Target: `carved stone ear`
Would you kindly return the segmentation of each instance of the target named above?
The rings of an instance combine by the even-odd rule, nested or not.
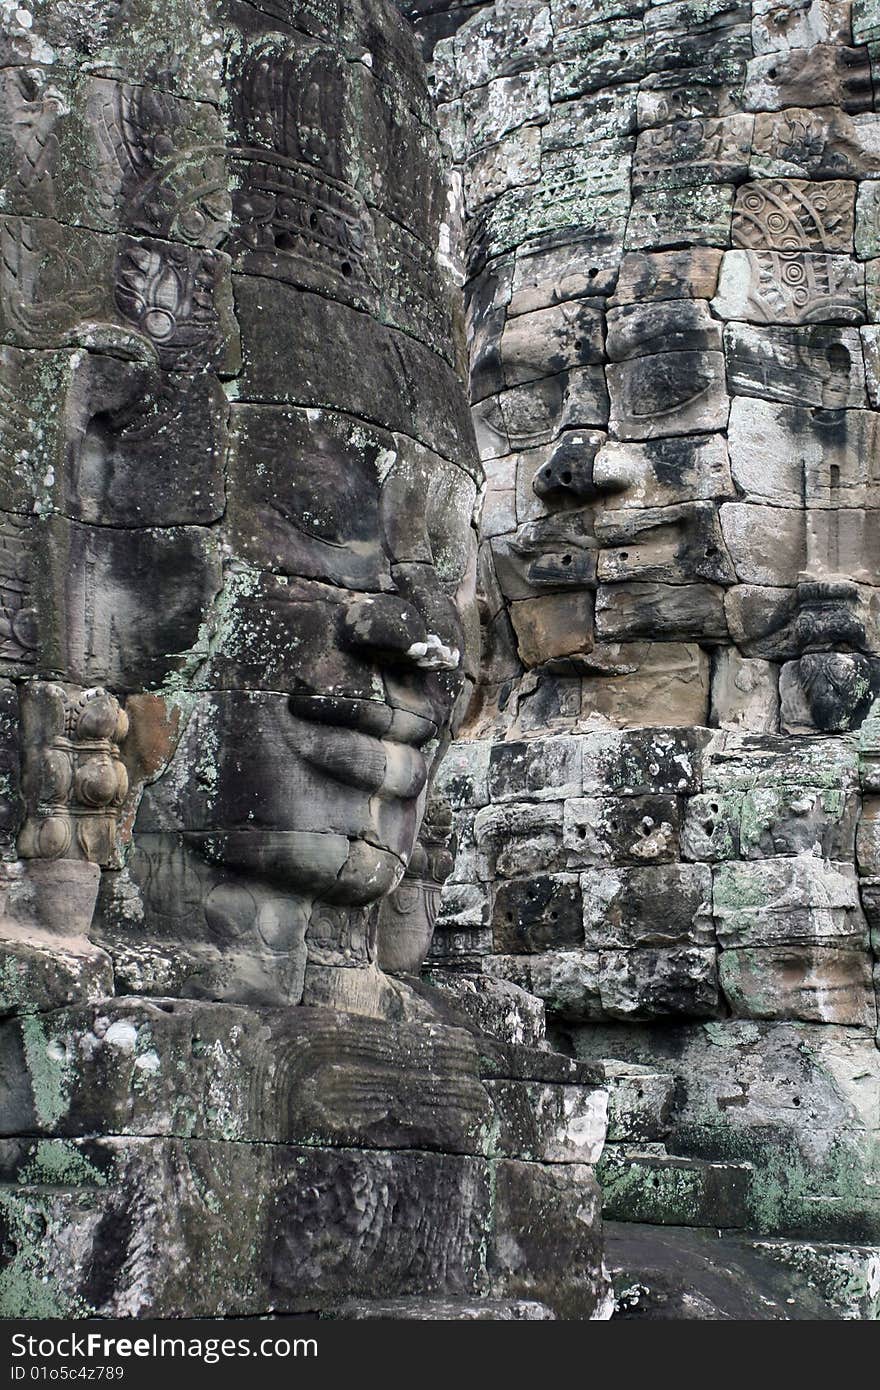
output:
[[[114,859],[118,818],[128,791],[128,775],[117,745],[128,731],[127,719],[115,698],[99,688],[88,690],[31,680],[21,686],[23,745],[22,789],[27,814],[19,836],[18,847],[22,858],[81,859],[104,866]]]

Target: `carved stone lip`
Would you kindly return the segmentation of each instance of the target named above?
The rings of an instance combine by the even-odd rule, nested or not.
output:
[[[289,695],[288,706],[292,715],[308,722],[348,729],[385,740],[420,747],[436,736],[438,729],[437,722],[427,716],[380,701],[356,697],[300,693]]]
[[[419,749],[409,744],[337,724],[293,719],[291,721],[292,741],[299,757],[326,778],[350,788],[388,800],[410,800],[421,794],[427,779],[427,760]]]

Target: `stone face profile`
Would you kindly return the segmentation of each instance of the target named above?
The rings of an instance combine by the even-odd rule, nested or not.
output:
[[[764,6],[718,3],[695,15],[685,5],[488,5],[433,49],[433,74],[444,133],[460,169],[465,207],[472,401],[490,487],[481,532],[493,658],[484,677],[490,705],[535,669],[569,708],[581,698],[585,715],[598,708],[616,724],[748,722],[741,685],[765,688],[762,729],[835,733],[858,727],[878,690],[877,559],[873,547],[873,459],[877,457],[872,206],[876,175],[871,60],[863,31],[855,42],[849,5]],[[805,54],[829,67],[815,92],[798,65]],[[795,17],[810,14],[811,40]]]
[[[478,970],[541,996],[558,1045],[606,1065],[612,1118],[600,1171],[620,1315],[743,1316],[736,1280],[766,1277],[744,1263],[766,1239],[759,1262],[820,1270],[828,1305],[870,1317],[880,1217],[876,1189],[880,1129],[873,823],[878,643],[876,304],[876,7],[867,4],[498,2],[476,10],[413,6],[463,204],[462,258],[473,414],[488,485],[479,534],[483,656],[478,697],[438,779],[454,808],[458,854],[443,897],[430,959],[441,969]],[[726,1291],[708,1277],[702,1227],[728,1228]],[[848,1305],[842,1265],[858,1273],[859,1298]]]
[[[6,68],[8,194],[4,206],[3,307],[13,406],[34,399],[21,375],[41,374],[41,458],[9,456],[10,526],[18,528],[29,640],[11,671],[43,670],[133,693],[134,748],[133,785],[140,779],[132,856],[104,884],[100,919],[109,951],[128,953],[134,913],[138,942],[173,942],[173,964],[139,971],[136,988],[293,1002],[317,990],[381,1011],[353,971],[374,961],[368,907],[399,882],[412,849],[428,776],[475,666],[473,604],[476,465],[448,357],[448,308],[429,252],[440,205],[441,172],[434,139],[407,111],[425,101],[414,70],[393,87],[314,38],[295,45],[272,22],[235,6],[215,7],[225,78],[174,69],[148,83],[129,70],[128,40],[109,18],[105,60]],[[392,147],[406,139],[408,164],[386,177]],[[25,618],[10,607],[10,640],[18,642]],[[124,81],[108,77],[121,42]],[[375,382],[353,365],[376,359]],[[110,845],[88,857],[110,867]],[[21,852],[33,855],[30,821]]]

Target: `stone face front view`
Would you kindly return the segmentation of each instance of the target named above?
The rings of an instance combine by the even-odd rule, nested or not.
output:
[[[617,726],[707,724],[789,733],[844,732],[859,727],[878,689],[877,557],[873,552],[877,415],[874,191],[878,178],[870,16],[847,4],[758,6],[721,1],[704,6],[498,4],[484,7],[431,50],[440,121],[461,179],[472,408],[489,485],[480,534],[489,649],[482,673],[488,716],[504,715],[515,691],[527,696],[536,724],[565,723],[599,712]]]
[[[452,292],[436,254],[445,202],[444,172],[422,65],[404,20],[378,0],[313,14],[294,4],[204,0],[197,5],[2,7],[0,518],[4,807],[0,995],[0,1209],[3,1228],[0,1311],[4,1316],[216,1316],[368,1309],[388,1300],[405,1316],[536,1318],[609,1315],[595,1167],[605,1138],[603,1070],[548,1051],[539,1003],[510,987],[489,991],[483,1029],[467,1002],[418,982],[450,857],[451,812],[433,807],[417,844],[430,782],[477,682],[476,507],[482,476],[455,358]]]

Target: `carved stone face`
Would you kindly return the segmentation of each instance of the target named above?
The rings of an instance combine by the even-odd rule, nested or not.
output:
[[[203,699],[186,737],[187,755],[197,768],[201,749],[216,749],[214,764],[201,794],[188,785],[181,827],[201,836],[208,858],[333,903],[366,904],[398,882],[412,850],[430,768],[448,736],[456,704],[464,690],[464,614],[471,563],[470,522],[476,486],[464,471],[406,440],[331,412],[240,406],[227,512],[229,545],[234,554],[205,681],[217,692]]]
[[[431,772],[475,681],[476,462],[466,404],[452,365],[451,304],[434,254],[445,197],[428,90],[395,18],[341,7],[326,22],[282,1],[201,0],[193,11],[194,48],[168,61],[160,7],[146,7],[136,33],[114,8],[93,31],[95,72],[129,72],[131,81],[81,73],[81,36],[63,28],[12,35],[14,62],[2,75],[4,204],[0,331],[11,401],[7,448],[37,438],[40,450],[10,457],[0,504],[0,641],[10,674],[49,672],[129,698],[131,731],[124,751],[134,790],[120,817],[132,846],[107,856],[100,929],[129,988],[290,1000],[302,997],[306,970],[370,964],[374,956],[370,907],[400,881],[413,850]],[[25,69],[25,47],[54,44],[52,72]]]
[[[880,685],[874,464],[877,452],[875,205],[865,133],[872,117],[865,50],[854,50],[852,73],[822,77],[846,24],[809,48],[788,47],[800,30],[788,7],[762,10],[754,32],[731,5],[686,20],[692,53],[679,73],[681,5],[608,25],[572,5],[549,33],[536,18],[507,26],[487,13],[436,48],[435,69],[448,136],[461,162],[470,250],[469,319],[474,409],[489,485],[482,573],[492,622],[489,701],[534,688],[537,670],[547,698],[535,720],[605,715],[618,724],[717,722],[766,730],[838,732],[859,725]],[[721,72],[743,71],[728,91]],[[755,41],[768,46],[749,68]]]

